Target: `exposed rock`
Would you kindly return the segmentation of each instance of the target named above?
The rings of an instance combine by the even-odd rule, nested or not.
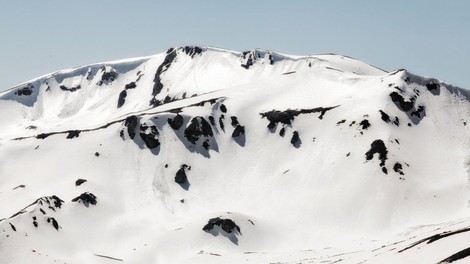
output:
[[[392,100],[402,111],[407,112],[411,110],[414,106],[414,103],[411,101],[405,101],[405,100],[400,94],[396,92],[392,92],[390,95],[390,96]]]
[[[119,95],[117,106],[117,108],[119,108],[123,106],[125,102],[127,95],[127,91],[125,90],[123,90]]]
[[[149,126],[144,125],[146,124],[141,124],[140,129],[141,131],[140,136],[148,148],[151,149],[158,147],[160,144],[158,137],[159,133],[156,126],[155,125]]]
[[[362,129],[367,130],[371,125],[367,119],[362,120],[359,124],[360,125]]]
[[[297,148],[299,147],[301,142],[300,141],[299,133],[296,130],[295,132],[294,130],[293,135],[290,142],[291,142],[291,144]]]
[[[75,181],[75,185],[78,186],[79,186],[84,183],[88,181],[85,179],[79,179]]]
[[[163,88],[163,84],[162,82],[161,75],[166,71],[167,71],[171,64],[176,58],[177,54],[176,52],[177,51],[172,48],[170,48],[167,52],[164,60],[160,66],[158,68],[154,78],[154,85],[152,93],[153,99],[152,99],[150,104],[154,106],[158,106],[156,104],[158,100],[156,100],[155,96],[159,94]]]
[[[104,83],[108,83],[112,82],[116,80],[118,76],[118,73],[112,69],[109,71],[107,71],[105,66],[101,67],[101,69],[103,73],[101,77],[101,80],[97,83],[101,86]]]
[[[221,115],[219,118],[219,124],[220,128],[224,131],[224,125],[223,118],[224,120],[224,115]]]
[[[95,152],[94,156],[95,155],[97,157],[101,156],[100,155],[100,153],[99,152]]]
[[[208,118],[211,125],[214,126],[216,125],[215,120],[213,116],[209,116]]]
[[[437,83],[431,82],[427,84],[426,83],[426,88],[430,91],[438,90],[440,87],[441,86]]]
[[[172,129],[177,130],[182,126],[184,122],[184,117],[178,114],[172,119],[168,118],[168,123]]]
[[[188,166],[185,164],[183,164],[177,172],[175,176],[175,182],[181,185],[187,183],[187,176],[185,172],[185,170]]]
[[[80,131],[78,130],[72,130],[68,131],[68,134],[66,138],[69,139],[76,138],[74,137],[79,137]]]
[[[181,49],[186,53],[184,54],[186,54],[192,58],[197,54],[201,54],[203,51],[200,47],[196,46],[186,46]]]
[[[383,111],[381,110],[378,111],[381,113],[381,118],[384,122],[389,123],[391,121],[389,115]]]
[[[202,117],[198,116],[193,118],[188,126],[185,130],[184,135],[187,139],[187,140],[193,144],[197,144],[196,143],[201,136],[207,137],[211,137],[213,136],[213,132],[211,127],[209,123]]]
[[[136,82],[132,82],[130,83],[125,85],[125,89],[128,90],[128,89],[132,89],[136,88]]]
[[[235,128],[232,134],[232,137],[235,138],[245,134],[245,127],[238,124]]]
[[[411,116],[415,116],[419,118],[421,118],[425,116],[426,115],[425,108],[425,107],[421,105],[420,104],[416,110],[411,112],[410,114]]]
[[[285,135],[285,127],[282,127],[279,132],[279,135],[282,137],[286,136]]]
[[[398,162],[394,164],[393,169],[393,170],[401,175],[404,175],[403,170],[402,172],[403,168],[402,165]]]
[[[32,85],[28,85],[27,87],[19,88],[19,89],[15,91],[15,95],[22,96],[30,96],[33,92],[34,86]]]
[[[76,202],[83,203],[87,208],[90,204],[95,205],[97,204],[97,197],[93,194],[89,192],[84,192],[79,196],[73,199],[72,198],[72,202]]]
[[[375,140],[371,145],[371,146],[370,150],[366,152],[366,159],[367,161],[372,159],[375,153],[378,153],[379,155],[379,160],[381,161],[380,165],[382,168],[385,164],[386,159],[387,161],[387,156],[388,152],[386,147],[383,141],[379,139],[380,140]]]
[[[241,56],[242,64],[241,62],[241,67],[246,68],[244,69],[249,69],[249,67],[253,65],[254,59],[254,55],[252,51],[244,51]]]
[[[57,221],[52,217],[48,217],[50,218],[47,218],[47,222],[52,224],[55,229],[58,230],[59,230],[59,225]]]
[[[82,88],[81,87],[80,85],[74,86],[76,87],[71,87],[69,88],[63,85],[62,86],[61,84],[60,89],[64,91],[74,92]]]
[[[24,188],[27,186],[23,184],[19,185],[12,189],[15,190],[20,188]]]
[[[134,139],[136,133],[135,130],[137,126],[138,122],[138,117],[134,115],[132,115],[127,117],[124,124],[128,129],[128,134],[131,139]]]
[[[221,112],[226,113],[227,111],[227,109],[225,105],[223,104],[221,104],[220,107]]]
[[[239,125],[239,124],[238,120],[236,116],[231,116],[231,124],[234,128],[235,127],[238,125]]]
[[[208,222],[203,228],[204,231],[209,232],[216,226],[218,226],[222,228],[225,232],[230,234],[231,233],[235,230],[236,230],[240,233],[241,231],[239,227],[235,222],[230,219],[221,219],[220,217],[216,217],[209,220]]]
[[[319,112],[321,113],[318,119],[322,119],[325,113],[330,110],[335,108],[339,106],[335,106],[333,107],[320,107],[311,109],[307,109],[293,110],[289,109],[284,111],[273,110],[268,112],[262,113],[259,114],[264,118],[266,117],[270,122],[268,125],[268,128],[273,129],[278,123],[282,123],[288,125],[292,124],[291,123],[295,118],[297,116],[301,114],[315,113]]]

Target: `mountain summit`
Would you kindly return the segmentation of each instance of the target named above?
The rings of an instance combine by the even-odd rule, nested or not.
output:
[[[154,56],[90,65],[45,75],[0,93],[0,202],[0,258],[6,263],[351,263],[463,263],[470,260],[470,184],[470,92],[432,78],[424,78],[402,70],[388,72],[349,57],[331,54],[311,56],[292,56],[259,49],[238,52],[209,47],[186,46],[175,48]]]

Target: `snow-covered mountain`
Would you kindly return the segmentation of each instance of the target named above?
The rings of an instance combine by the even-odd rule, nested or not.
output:
[[[170,49],[165,53],[149,57],[95,64],[45,75],[0,93],[0,258],[2,263],[365,263],[470,263],[470,246],[470,92],[431,78],[420,77],[403,70],[388,72],[348,57],[339,55],[291,56],[257,49],[241,53],[209,47],[188,46]]]

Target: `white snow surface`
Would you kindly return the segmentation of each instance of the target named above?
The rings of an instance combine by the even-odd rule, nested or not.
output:
[[[416,76],[404,70],[388,72],[351,58],[339,55],[293,56],[257,49],[241,53],[217,48],[189,46],[171,49],[155,56],[95,64],[45,75],[0,93],[0,263],[382,263],[470,263],[469,251],[457,258],[454,254],[470,247],[470,92],[433,79]],[[217,226],[210,230],[202,230],[210,218],[231,219],[241,229],[228,232]],[[212,135],[196,135],[196,141],[190,142],[191,122],[203,127],[206,120]],[[274,110],[272,117],[286,117],[298,110],[290,123],[272,122],[262,114]],[[96,196],[96,205],[71,200],[86,192]],[[379,153],[367,153],[382,142],[386,149],[382,162]],[[188,179],[181,185],[174,180],[181,167]],[[177,130],[168,123],[176,116],[182,117],[183,123]],[[232,123],[234,116],[245,131],[236,137],[237,123]],[[159,146],[151,146],[144,140],[149,136]],[[77,179],[87,180],[76,187]]]

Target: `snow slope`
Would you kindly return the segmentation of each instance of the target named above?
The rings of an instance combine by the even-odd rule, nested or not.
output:
[[[437,263],[441,261],[464,263],[469,262],[470,216],[469,212],[470,190],[470,92],[433,79],[416,76],[404,70],[388,72],[341,55],[291,56],[258,49],[240,53],[216,48],[189,46],[171,49],[155,56],[97,64],[51,73],[0,93],[0,202],[0,258],[6,263],[375,263]]]

